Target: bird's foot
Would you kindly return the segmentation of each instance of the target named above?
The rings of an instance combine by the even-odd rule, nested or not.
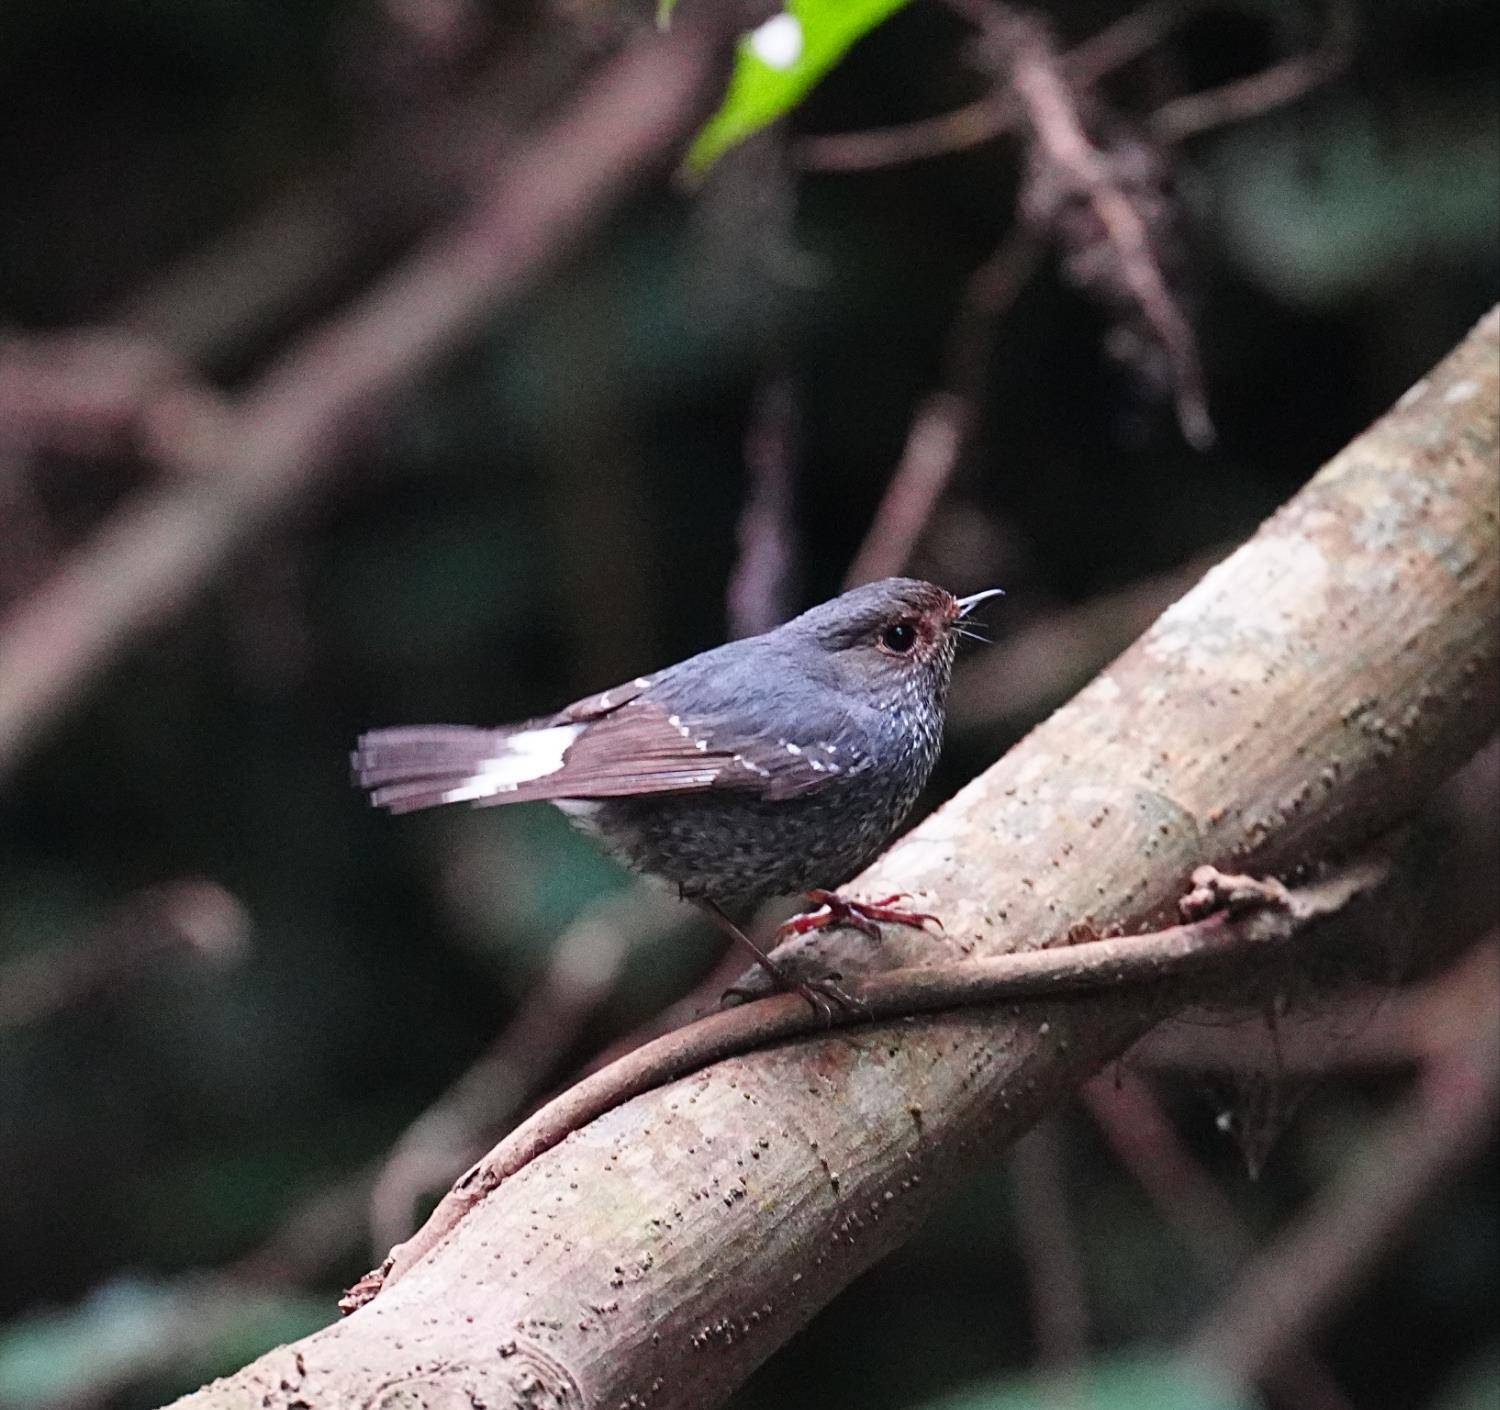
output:
[[[869,1017],[869,1007],[864,1001],[851,994],[840,985],[838,975],[832,974],[822,977],[794,981],[791,986],[792,991],[800,995],[829,1026],[833,1025],[836,1013],[840,1009],[856,1017]]]
[[[859,1017],[868,1017],[868,1005],[842,987],[837,974],[808,978],[795,978],[780,965],[761,961],[763,968],[770,978],[776,992],[794,993],[802,997],[825,1023],[832,1027],[838,1009]],[[721,1000],[721,1007],[765,997],[765,991],[746,986],[735,985],[725,990]]]
[[[906,893],[897,893],[872,901],[862,901],[846,898],[826,890],[812,890],[808,894],[816,909],[793,916],[778,929],[778,938],[800,935],[832,926],[847,925],[860,930],[875,939],[880,939],[879,923],[900,924],[923,928],[930,922],[942,928],[942,921],[935,915],[898,908],[894,903],[911,899]]]

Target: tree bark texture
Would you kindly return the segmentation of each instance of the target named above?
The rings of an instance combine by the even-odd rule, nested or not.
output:
[[[944,935],[892,930],[878,948],[861,936],[811,937],[802,954],[844,968],[944,963],[1062,941],[1077,922],[1129,931],[1169,920],[1195,866],[1281,874],[1354,850],[1396,824],[1494,729],[1500,697],[1500,441],[1500,311],[1492,311],[1452,354],[1074,699],[879,860],[850,890],[866,896],[906,890],[946,922]],[[994,1006],[852,1028],[736,1057],[632,1100],[578,1131],[479,1198],[453,1230],[352,1316],[179,1402],[183,1407],[626,1407],[683,1410],[715,1405],[858,1274],[905,1240],[976,1160],[993,1157],[1187,994],[1118,989],[1042,1003]]]

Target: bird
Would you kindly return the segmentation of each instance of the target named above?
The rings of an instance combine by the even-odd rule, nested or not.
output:
[[[833,980],[794,980],[730,915],[771,898],[805,891],[816,908],[787,920],[773,940],[845,923],[878,935],[879,922],[924,925],[938,918],[897,907],[900,895],[859,902],[833,892],[876,858],[908,815],[938,759],[957,639],[978,634],[966,620],[979,603],[1003,593],[995,587],[962,598],[918,578],[891,577],[853,588],[760,635],[738,639],[574,702],[551,715],[508,726],[422,725],[372,729],[359,737],[351,758],[353,777],[375,806],[396,814],[461,803],[482,807],[534,801],[552,802],[627,867],[670,884],[755,956],[776,987],[798,991],[817,1009],[846,998]]]

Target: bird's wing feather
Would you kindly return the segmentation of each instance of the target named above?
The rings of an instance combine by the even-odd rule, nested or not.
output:
[[[749,669],[734,651],[719,648],[650,677],[642,677],[575,702],[549,718],[505,730],[439,726],[378,730],[363,735],[353,759],[355,774],[377,805],[399,812],[465,801],[481,806],[534,800],[591,799],[728,790],[778,801],[807,794],[866,764],[847,743],[847,719],[802,720],[785,735],[764,733],[744,723],[763,718],[769,669],[793,679],[794,665],[773,659]]]
[[[378,806],[401,812],[466,801],[482,806],[535,800],[611,798],[728,789],[776,800],[798,796],[828,783],[844,770],[825,749],[784,739],[740,738],[721,720],[705,721],[671,713],[666,705],[639,698],[582,713],[576,705],[543,723],[511,730],[490,730],[448,726],[414,727],[368,732],[352,758],[356,777]],[[569,719],[575,710],[586,717]]]
[[[744,735],[719,716],[669,712],[669,705],[643,698],[590,723],[565,754],[561,770],[526,787],[533,796],[600,798],[652,793],[731,790],[777,800],[800,795],[828,783],[842,771],[827,752],[789,740]]]

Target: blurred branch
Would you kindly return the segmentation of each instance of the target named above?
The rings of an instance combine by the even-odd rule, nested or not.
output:
[[[711,108],[722,86],[732,43],[755,7],[703,4],[684,7],[668,32],[633,43],[598,75],[568,112],[513,155],[468,210],[419,245],[399,266],[337,318],[310,333],[268,369],[257,384],[213,414],[195,419],[162,451],[182,476],[129,498],[54,576],[0,622],[0,775],[14,766],[27,746],[128,644],[176,615],[260,532],[314,492],[346,446],[435,363],[549,272],[644,176],[666,166]]]
[[[798,178],[788,159],[786,124],[780,121],[736,146],[715,165],[701,191],[692,218],[694,253],[691,266],[693,301],[706,318],[741,328],[761,363],[744,434],[745,493],[737,530],[737,555],[726,586],[728,634],[735,639],[769,630],[791,617],[799,604],[801,563],[798,524],[798,482],[801,469],[800,392],[786,330],[782,295],[787,286],[807,278],[808,261],[796,242]]]
[[[1169,1119],[1149,1082],[1119,1065],[1113,1073],[1096,1076],[1082,1089],[1085,1103],[1119,1161],[1141,1187],[1164,1224],[1177,1233],[1200,1268],[1218,1280],[1228,1277],[1253,1251],[1253,1241],[1228,1198],[1190,1152]],[[1348,1410],[1349,1403],[1327,1369],[1305,1345],[1289,1341],[1275,1363],[1264,1368],[1261,1378],[1298,1410]]]
[[[844,579],[845,588],[901,573],[954,472],[978,414],[973,398],[943,390],[927,395],[914,414],[901,457]]]
[[[943,916],[944,935],[893,928],[878,941],[838,931],[782,947],[780,958],[853,972],[993,959],[1020,945],[1061,941],[1076,922],[1124,932],[1157,926],[1195,867],[1213,861],[1275,875],[1353,850],[1399,821],[1491,732],[1500,695],[1500,552],[1493,503],[1500,486],[1500,310],[1495,311],[1418,388],[1328,465],[1251,540],[1172,608],[1128,654],[852,884],[854,895],[906,891]],[[910,1235],[981,1154],[1003,1149],[1154,1022],[1195,996],[1189,983],[1170,995],[1124,988],[849,1027],[728,1059],[621,1105],[518,1168],[370,1307],[187,1398],[196,1407],[354,1401],[381,1392],[502,1402],[524,1395],[606,1404],[649,1395],[656,1410],[716,1404],[856,1276]],[[760,1016],[806,1017],[795,996],[754,1005]],[[1401,561],[1400,594],[1389,592],[1392,556]]]
[[[813,171],[857,171],[895,165],[969,149],[1009,133],[1018,132],[1024,125],[1024,108],[1009,87],[995,86],[980,99],[956,111],[928,119],[861,132],[804,136],[796,145],[793,152],[801,168]],[[1145,4],[1062,55],[1060,62],[1068,81],[1081,89],[1090,88],[1159,44],[1194,9],[1193,5],[1169,3]]]
[[[125,329],[103,327],[43,333],[0,341],[0,421],[9,435],[33,450],[57,451],[74,456],[98,456],[125,452],[162,434],[153,428],[174,415],[173,403],[192,397],[212,399],[214,394],[181,358],[154,338]]]
[[[1457,1048],[1432,1062],[1423,1072],[1416,1089],[1363,1150],[1316,1195],[1290,1229],[1265,1250],[1189,1340],[1183,1353],[1231,1385],[1252,1381],[1274,1366],[1288,1345],[1313,1335],[1338,1305],[1359,1287],[1371,1268],[1390,1251],[1405,1228],[1445,1185],[1484,1150],[1500,1112],[1500,1032],[1492,1012],[1476,1016]]]
[[[247,942],[249,922],[239,902],[220,886],[196,879],[147,888],[126,900],[90,939],[73,945],[29,954],[0,964],[0,1033],[47,1020],[65,1011],[97,1000],[151,965],[173,956],[223,962],[239,957]]]
[[[1105,140],[1092,133],[1084,115],[1084,96],[1064,75],[1053,37],[1039,17],[999,0],[946,0],[980,31],[983,61],[1007,81],[1023,109],[1028,133],[1028,172],[1022,196],[1023,217],[1038,231],[1050,233],[1063,251],[1073,283],[1122,315],[1114,340],[1143,371],[1153,371],[1147,352],[1153,348],[1162,360],[1161,378],[1173,394],[1183,438],[1201,450],[1213,441],[1195,335],[1168,274],[1167,250],[1171,208],[1155,155],[1143,144],[1116,134]]]
[[[729,635],[736,638],[768,631],[793,615],[797,588],[796,475],[798,424],[795,386],[788,372],[778,371],[764,373],[757,387],[745,444],[747,492],[738,527],[738,554],[728,585]]]
[[[1016,1145],[1011,1164],[1015,1195],[1017,1235],[1027,1275],[1040,1366],[1058,1377],[1055,1395],[1049,1398],[1061,1407],[1078,1401],[1070,1377],[1084,1365],[1088,1354],[1089,1318],[1081,1250],[1070,1206],[1065,1154],[1057,1118],[1045,1120]]]
[[[948,714],[950,729],[971,730],[1002,723],[1029,724],[1044,716],[1132,642],[1164,610],[1232,550],[1228,544],[1200,555],[1181,567],[1140,580],[1116,592],[1098,596],[1082,604],[1044,615],[1010,632],[986,650],[960,659],[956,666]]]
[[[1332,81],[1347,68],[1356,36],[1357,15],[1351,0],[1328,0],[1324,36],[1314,50],[1288,58],[1261,71],[1217,88],[1181,97],[1160,106],[1150,117],[1151,132],[1161,141],[1175,144],[1218,126],[1249,120],[1287,105]]]
[[[1464,1041],[1477,1015],[1500,1015],[1500,936],[1492,932],[1447,970],[1420,985],[1389,992],[1367,987],[1342,997],[1335,1006],[1279,1015],[1273,1034],[1262,1014],[1248,1015],[1236,1023],[1221,1017],[1211,1023],[1171,1022],[1151,1031],[1131,1051],[1130,1062],[1150,1068],[1200,1072],[1281,1073],[1292,1075],[1375,1072],[1416,1066],[1448,1056]]]
[[[978,424],[993,326],[1016,301],[1040,262],[1043,246],[1025,229],[1010,233],[968,279],[947,337],[945,387],[927,397],[915,412],[903,453],[861,545],[845,577],[846,587],[900,573],[906,567]]]
[[[383,250],[401,247],[466,198],[482,199],[517,145],[519,133],[539,120],[542,110],[602,52],[606,26],[593,18],[588,25],[558,21],[557,7],[543,7],[542,20],[551,19],[545,44],[519,35],[456,91],[425,101],[406,100],[362,129],[367,135],[354,150],[338,154],[294,181],[253,216],[207,246],[187,256],[120,300],[105,320],[161,346],[180,361],[202,366],[271,334],[302,310],[333,293],[349,274]]]
[[[477,1062],[406,1128],[380,1163],[369,1198],[369,1229],[373,1247],[381,1251],[412,1234],[415,1208],[422,1198],[451,1184],[454,1170],[469,1166],[493,1142],[495,1132],[536,1096],[617,985],[628,959],[644,945],[689,925],[694,916],[643,888],[633,888],[604,900],[569,927],[553,948],[544,975],[523,1000],[520,1009]]]
[[[996,83],[982,97],[957,110],[908,123],[861,131],[803,136],[794,147],[795,158],[804,171],[855,172],[894,166],[969,150],[1004,136],[1019,133],[1026,125],[1025,106],[1009,84]],[[1349,0],[1330,0],[1325,35],[1316,48],[1220,87],[1169,101],[1152,114],[1147,122],[1156,140],[1175,144],[1216,126],[1252,119],[1293,102],[1335,78],[1348,64],[1357,19]],[[1179,3],[1145,4],[1060,56],[1057,64],[1063,78],[1077,93],[1092,90],[1113,73],[1145,55],[1205,4],[1183,0]]]
[[[24,438],[0,432],[0,522],[6,526],[6,552],[0,555],[0,611],[43,577],[57,550],[59,530],[34,481],[34,457]]]
[[[949,334],[944,388],[928,396],[915,413],[903,453],[864,539],[845,577],[846,587],[900,573],[907,564],[978,423],[983,398],[984,378],[992,326],[1012,305],[1039,264],[1043,246],[1024,228],[1010,234],[968,280]]]
[[[361,143],[298,177],[252,217],[119,299],[100,325],[0,340],[0,423],[38,448],[83,456],[141,452],[154,459],[177,438],[171,427],[184,413],[173,402],[213,394],[195,370],[268,338],[389,249],[408,243],[466,196],[481,197],[539,104],[578,72],[597,45],[571,25],[558,24],[546,45],[511,46],[454,94],[414,95],[372,124]]]

